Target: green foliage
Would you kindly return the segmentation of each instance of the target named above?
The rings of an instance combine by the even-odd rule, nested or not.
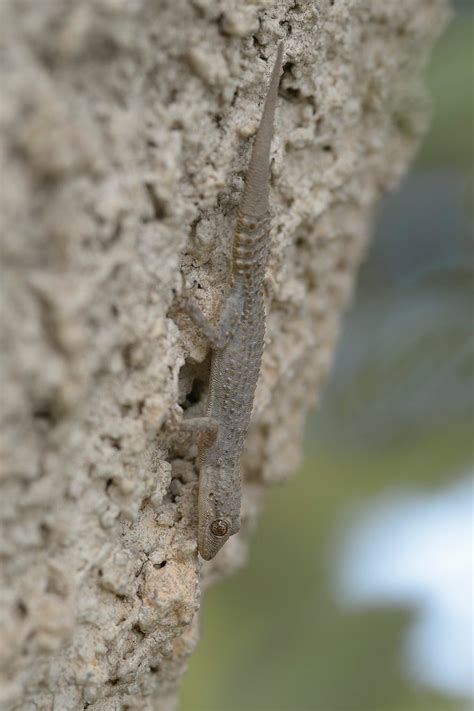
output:
[[[424,143],[419,158],[419,166],[425,168],[454,167],[472,173],[474,164],[473,142],[474,110],[473,92],[474,42],[474,12],[472,5],[455,17],[448,30],[435,49],[433,60],[428,71],[428,83],[433,102],[434,115],[431,129]]]

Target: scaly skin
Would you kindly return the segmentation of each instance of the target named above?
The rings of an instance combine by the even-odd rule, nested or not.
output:
[[[244,244],[244,240],[252,240],[250,248],[245,244],[246,264],[234,273],[233,283],[225,303],[240,313],[237,323],[224,348],[214,351],[212,362],[209,395],[206,415],[218,422],[218,431],[215,441],[210,447],[200,449],[199,515],[198,546],[202,557],[207,560],[214,556],[230,536],[238,532],[240,525],[241,488],[239,463],[252,412],[255,391],[260,371],[265,331],[265,313],[262,286],[268,251],[268,235],[265,222],[259,224],[256,229],[250,230],[246,219],[241,216],[234,243]],[[222,521],[222,528],[215,533],[212,526],[215,521]]]
[[[228,293],[225,297],[217,329],[206,323],[193,306],[189,313],[210,339],[214,348],[206,416],[209,422],[215,423],[215,436],[203,436],[200,441],[200,470],[198,512],[198,546],[201,556],[206,560],[212,559],[228,539],[240,529],[241,484],[239,463],[252,412],[255,391],[260,371],[265,331],[265,314],[263,294],[263,283],[269,250],[269,162],[275,110],[282,60],[283,46],[280,42],[260,124],[254,143],[232,247],[232,270]]]

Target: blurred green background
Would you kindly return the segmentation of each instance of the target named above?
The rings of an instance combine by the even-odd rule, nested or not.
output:
[[[201,639],[182,687],[180,711],[443,711],[471,709],[468,686],[472,681],[472,616],[470,559],[461,542],[472,544],[472,484],[465,478],[472,467],[472,351],[469,331],[472,320],[472,281],[473,90],[473,2],[457,2],[457,15],[438,44],[427,76],[434,103],[434,120],[415,167],[398,193],[389,197],[380,212],[375,243],[360,275],[355,301],[347,317],[332,378],[318,412],[308,421],[305,464],[294,480],[269,492],[267,504],[251,547],[248,567],[204,594]],[[454,495],[457,484],[468,481],[467,488]]]

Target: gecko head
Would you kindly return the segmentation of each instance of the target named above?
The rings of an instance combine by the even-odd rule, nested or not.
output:
[[[238,503],[238,507],[232,506],[234,497],[230,496],[230,500],[226,497],[224,506],[220,505],[215,495],[211,492],[200,492],[199,503],[198,544],[199,553],[204,560],[211,560],[218,552],[230,537],[240,530],[240,500]]]
[[[201,557],[205,560],[211,560],[218,552],[231,535],[231,524],[226,518],[217,518],[212,521],[206,523],[199,526],[198,539],[198,546]]]

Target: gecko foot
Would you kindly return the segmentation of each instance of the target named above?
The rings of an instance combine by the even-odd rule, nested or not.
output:
[[[185,419],[181,422],[181,430],[184,432],[188,432],[198,436],[199,444],[204,447],[209,447],[215,442],[219,428],[219,424],[217,419],[206,416],[204,417],[197,417]]]
[[[211,446],[214,442],[218,434],[219,424],[217,419],[208,416],[194,417],[183,419],[181,413],[181,408],[177,407],[171,410],[170,414],[166,421],[165,426],[168,431],[172,436],[172,438],[178,442],[189,439],[198,441],[201,446],[206,447]]]

